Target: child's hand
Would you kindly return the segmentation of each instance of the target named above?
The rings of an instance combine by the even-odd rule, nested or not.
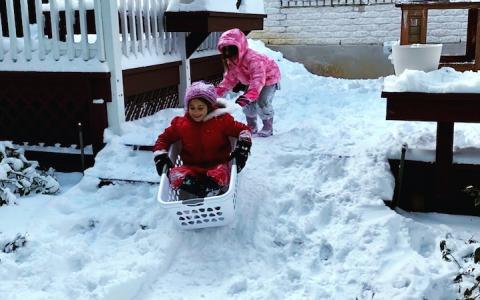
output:
[[[154,159],[156,167],[157,172],[159,176],[161,176],[163,172],[164,167],[167,166],[168,168],[168,169],[173,167],[173,164],[169,157],[167,153],[162,153],[162,154],[155,156]]]
[[[230,158],[231,159],[235,158],[236,159],[237,169],[237,173],[240,173],[241,171],[244,167],[248,158],[250,151],[250,149],[252,144],[250,139],[247,139],[243,140],[241,139],[237,142],[235,150],[231,153]]]
[[[238,97],[235,101],[235,103],[236,103],[242,107],[243,107],[250,104],[251,102],[251,100],[250,100],[244,96],[242,95]]]

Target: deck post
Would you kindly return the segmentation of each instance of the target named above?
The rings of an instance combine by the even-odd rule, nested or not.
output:
[[[187,38],[186,32],[178,32],[178,41],[177,48],[180,54],[181,60],[181,65],[179,66],[180,70],[180,81],[178,94],[179,102],[179,107],[183,107],[184,103],[183,101],[185,94],[186,90],[191,84],[190,60],[187,55],[186,42],[186,36]]]
[[[112,101],[107,103],[108,125],[115,134],[121,134],[121,124],[125,122],[125,115],[124,96],[121,59],[121,46],[119,38],[118,6],[117,1],[101,1],[102,12],[103,20],[102,18],[103,27],[105,52],[106,60],[108,64],[111,76],[110,80]]]

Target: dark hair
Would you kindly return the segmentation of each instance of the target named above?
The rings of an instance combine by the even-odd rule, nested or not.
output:
[[[206,99],[202,97],[195,97],[190,100],[197,99],[201,101],[201,102],[205,104],[207,108],[207,112],[209,113],[218,107],[217,106],[217,105],[212,104],[211,102]],[[188,104],[187,110],[189,110],[189,106],[191,101],[189,101]]]
[[[227,59],[230,58],[236,57],[238,54],[238,50],[237,46],[231,45],[229,45],[222,48],[222,54],[223,58]]]
[[[227,60],[230,59],[234,58],[238,56],[238,50],[237,46],[231,45],[229,45],[222,48],[222,60],[225,70],[228,70],[228,65]]]

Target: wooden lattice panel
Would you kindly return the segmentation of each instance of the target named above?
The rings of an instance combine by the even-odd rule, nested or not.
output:
[[[212,84],[216,86],[217,85],[222,81],[223,77],[221,74],[216,74],[218,75],[213,75],[210,77],[204,79],[204,81],[205,81]]]
[[[106,103],[92,104],[94,86],[89,78],[84,76],[80,78],[76,77],[62,78],[57,74],[50,75],[45,73],[41,76],[37,74],[21,72],[17,73],[12,72],[8,74],[0,74],[0,136],[0,140],[9,140],[19,143],[23,143],[52,145],[59,144],[63,146],[79,145],[79,130],[78,123],[82,123],[84,145],[93,145],[96,150],[100,148],[102,143],[103,129],[107,126],[106,115]]]
[[[178,86],[172,86],[150,91],[127,97],[125,101],[125,112],[127,121],[135,120],[143,117],[151,115],[163,109],[168,108],[177,107],[179,103],[178,100]]]

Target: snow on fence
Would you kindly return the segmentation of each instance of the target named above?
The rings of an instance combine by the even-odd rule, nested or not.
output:
[[[107,59],[105,43],[118,44],[123,55],[123,60],[128,59],[130,67],[135,65],[135,60],[145,60],[144,57],[156,57],[156,64],[160,61],[173,61],[181,59],[178,49],[179,45],[178,39],[180,35],[176,33],[165,32],[163,24],[163,16],[166,9],[167,0],[118,0],[113,4],[118,12],[118,17],[111,13],[105,6],[105,0],[49,0],[47,4],[45,0],[1,0],[6,2],[5,9],[7,13],[0,14],[0,62],[25,66],[21,69],[26,70],[28,65],[40,61],[55,65],[63,64],[61,70],[65,68],[65,58],[69,61],[84,61],[90,64],[103,64]],[[198,50],[215,50],[218,34],[211,34]],[[109,18],[118,23],[119,31],[118,36],[105,34],[107,27]],[[84,71],[81,64],[77,64],[76,71]]]
[[[158,55],[172,55],[177,53],[176,33],[164,32],[163,21],[163,15],[166,9],[167,2],[162,0],[119,0],[119,13],[121,33],[122,52],[126,57],[137,56],[140,54],[145,54],[147,50],[151,55],[154,51]]]
[[[8,29],[8,38],[2,33],[2,48],[0,56],[1,61],[9,59],[13,62],[29,62],[33,60],[45,61],[51,58],[55,61],[59,61],[61,57],[66,57],[70,60],[80,58],[86,61],[95,59],[101,62],[105,62],[105,51],[102,18],[102,8],[100,0],[78,0],[50,1],[46,5],[40,0],[28,1],[20,0],[20,12],[14,10],[14,0],[6,0],[6,20],[1,19],[2,23],[7,21],[8,26],[1,26]],[[94,11],[94,18],[95,36],[89,36],[87,29],[87,21],[93,22],[87,19],[87,11]],[[17,35],[18,17],[19,12],[21,16],[22,35]],[[80,33],[74,31],[75,20],[79,23]],[[31,20],[35,20],[35,24],[31,24]]]

